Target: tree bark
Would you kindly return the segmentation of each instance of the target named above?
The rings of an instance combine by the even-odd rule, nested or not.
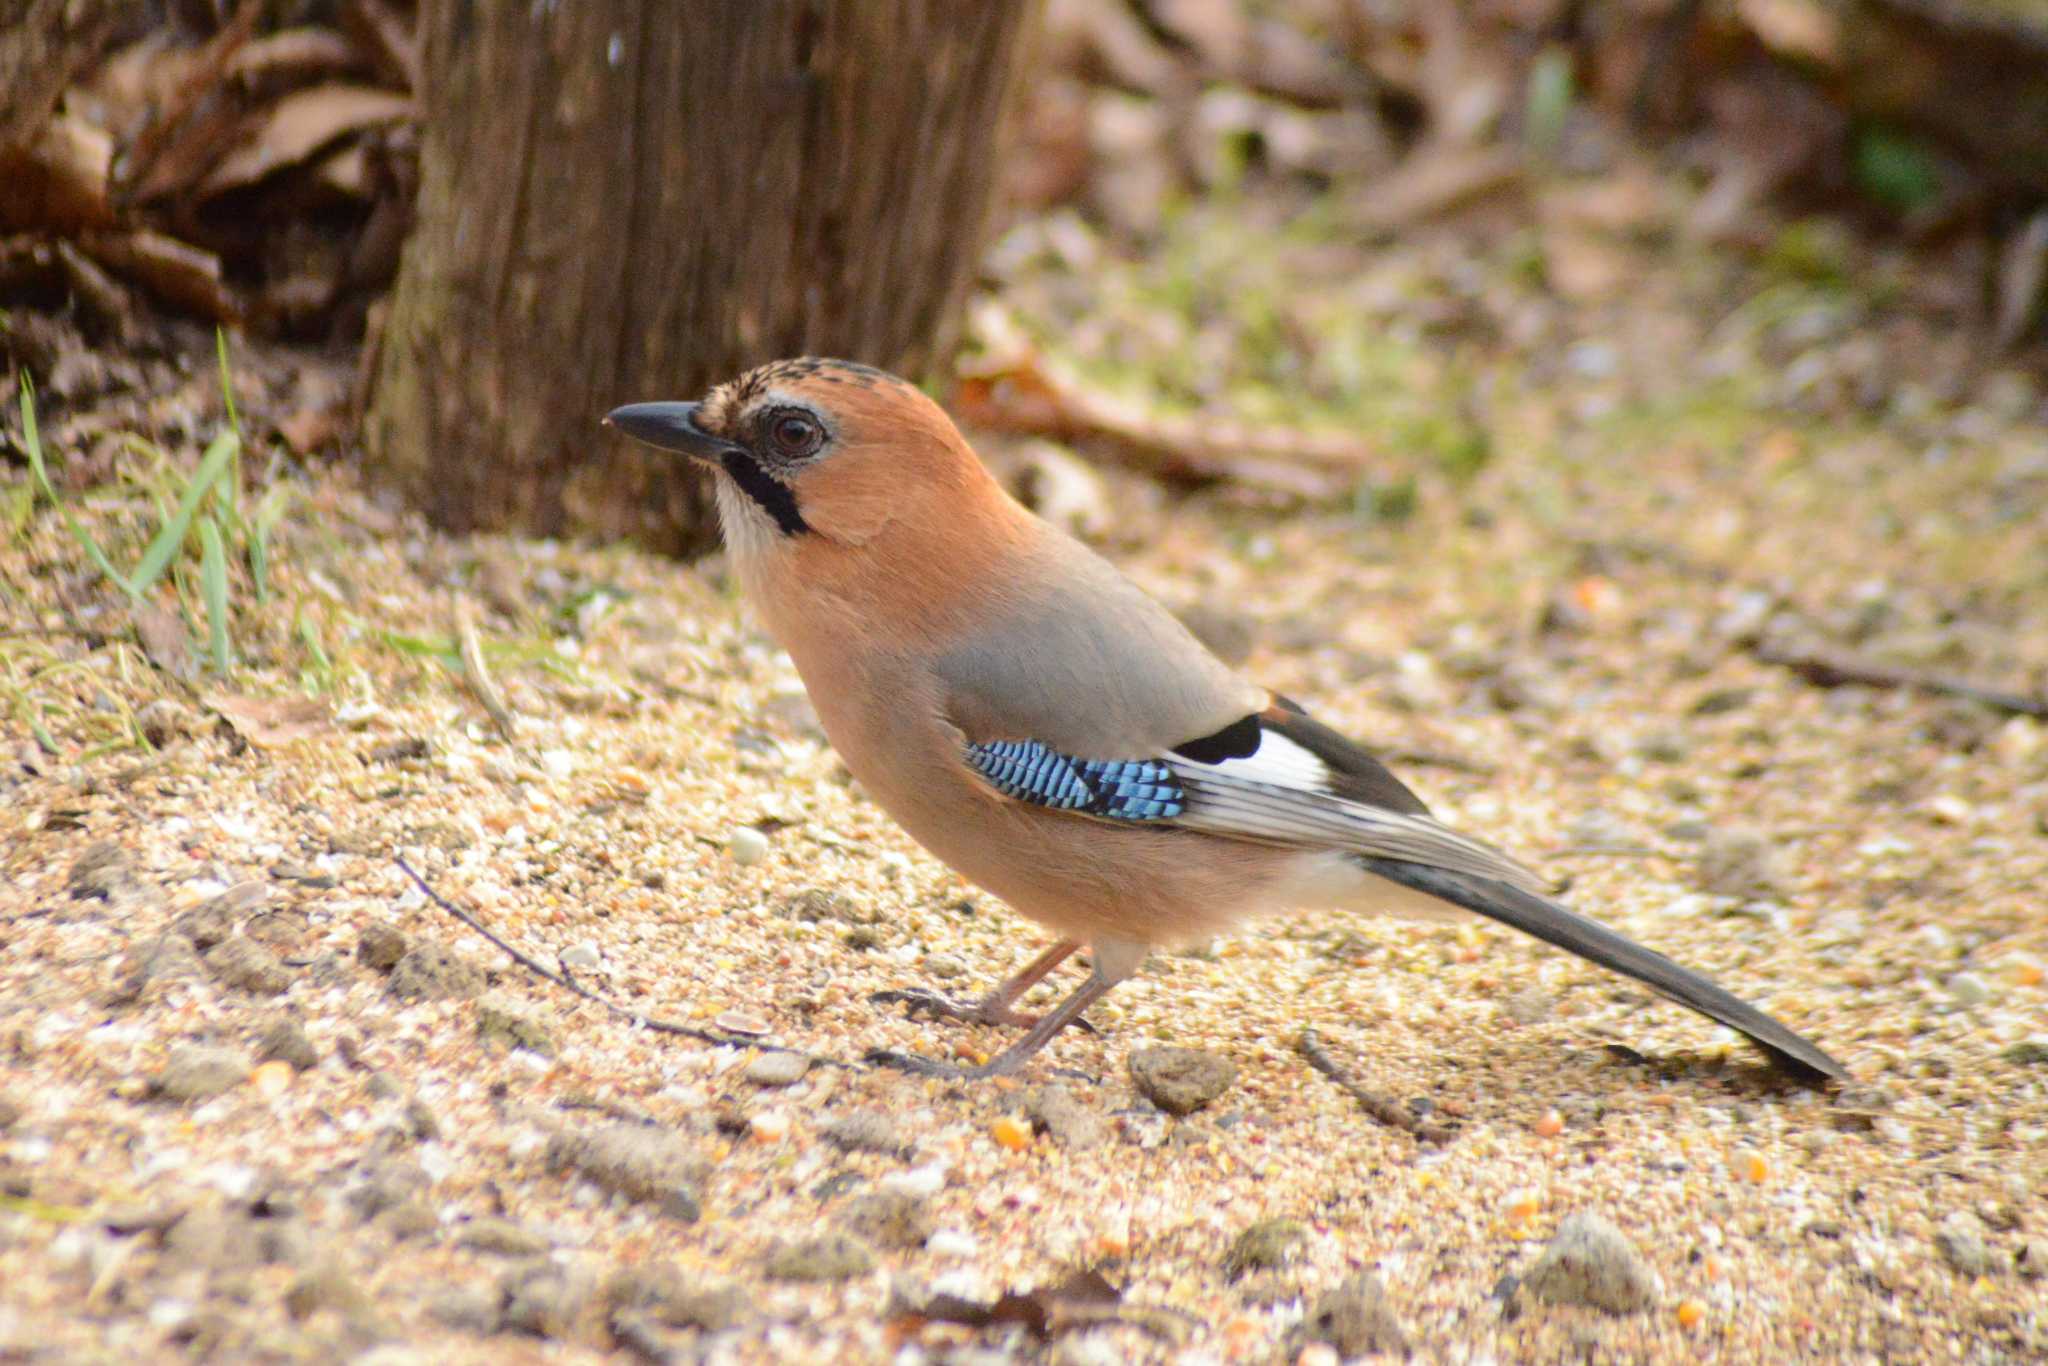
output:
[[[762,361],[798,354],[832,354],[923,377],[948,356],[957,314],[974,272],[995,179],[995,145],[1036,0],[591,0],[549,5],[430,0],[423,5],[427,105],[419,215],[384,329],[364,436],[371,460],[442,527],[598,534],[668,551],[699,550],[713,535],[706,490],[668,459],[600,431],[602,413],[622,401],[691,396]]]

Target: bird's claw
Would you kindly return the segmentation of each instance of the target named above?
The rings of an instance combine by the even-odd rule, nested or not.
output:
[[[924,988],[903,988],[872,992],[867,999],[874,1004],[900,1004],[906,1006],[906,1018],[917,1018],[921,1015],[934,1019],[953,1019],[974,1022],[980,1021],[979,1004],[962,1003],[935,991]]]
[[[872,1065],[886,1067],[920,1076],[953,1080],[972,1079],[982,1074],[981,1069],[965,1068],[916,1055],[877,1048],[865,1053],[865,1061]]]
[[[1042,1016],[1017,1011],[1007,1006],[993,1006],[988,1000],[964,1003],[927,988],[902,988],[872,992],[867,999],[873,1004],[903,1004],[906,1008],[906,1018],[915,1019],[922,1015],[933,1020],[950,1019],[974,1024],[1025,1029],[1037,1026]],[[1095,1035],[1100,1032],[1085,1019],[1076,1019],[1070,1027]]]

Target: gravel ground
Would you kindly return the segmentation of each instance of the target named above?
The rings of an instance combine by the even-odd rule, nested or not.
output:
[[[2006,396],[1917,434],[1673,416],[1663,428],[1502,449],[1471,483],[1424,477],[1412,516],[1274,508],[1219,492],[1186,499],[1113,475],[1092,492],[1114,556],[1278,687],[1376,745],[1444,812],[1571,884],[1571,901],[1718,978],[1824,1043],[1858,1078],[1831,1092],[1788,1087],[1730,1034],[1502,929],[1327,915],[1268,921],[1191,951],[1161,955],[1016,1080],[963,1087],[850,1065],[875,1046],[974,1057],[1002,1046],[1000,1031],[906,1019],[868,994],[911,984],[971,995],[1033,953],[1044,937],[922,854],[862,797],[819,734],[796,677],[711,563],[685,569],[625,551],[434,536],[379,509],[336,472],[307,487],[277,554],[280,591],[230,679],[181,690],[126,647],[68,635],[8,639],[11,686],[68,689],[78,715],[47,714],[55,755],[10,721],[0,806],[0,1355],[33,1359],[585,1360],[1325,1361],[1371,1349],[1435,1360],[2039,1360],[2048,1355],[2048,727],[1945,696],[1810,685],[1749,648],[1786,629],[1996,680],[2048,668],[2041,439]],[[46,626],[76,619],[81,556],[43,515],[0,558]],[[508,740],[451,670],[404,641],[445,631],[451,590],[472,602],[515,728]],[[406,881],[398,857],[505,940],[617,1003],[730,1041],[650,1031],[524,972]],[[1297,1051],[1306,1026],[1361,1085],[1451,1134],[1433,1143],[1375,1121]],[[1210,1055],[1179,1068],[1213,1098],[1141,1094],[1132,1056],[1167,1045]],[[1567,391],[1501,419],[1507,432],[1572,422]],[[156,745],[89,748],[98,722],[133,713]],[[322,622],[331,668],[308,676],[292,612]]]

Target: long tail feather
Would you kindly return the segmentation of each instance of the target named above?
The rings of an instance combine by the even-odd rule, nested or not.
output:
[[[1810,1078],[1848,1079],[1847,1070],[1818,1046],[1699,974],[1637,944],[1607,926],[1521,888],[1459,872],[1388,859],[1364,857],[1357,861],[1372,874],[1471,910],[1648,985],[1666,997],[1741,1032],[1795,1072]]]

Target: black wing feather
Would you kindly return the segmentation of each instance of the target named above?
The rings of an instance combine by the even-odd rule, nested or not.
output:
[[[1700,975],[1596,922],[1535,894],[1502,883],[1414,863],[1367,857],[1358,860],[1371,873],[1478,913],[1648,985],[1671,1000],[1743,1033],[1788,1068],[1808,1078],[1849,1079],[1845,1068],[1817,1045]]]

